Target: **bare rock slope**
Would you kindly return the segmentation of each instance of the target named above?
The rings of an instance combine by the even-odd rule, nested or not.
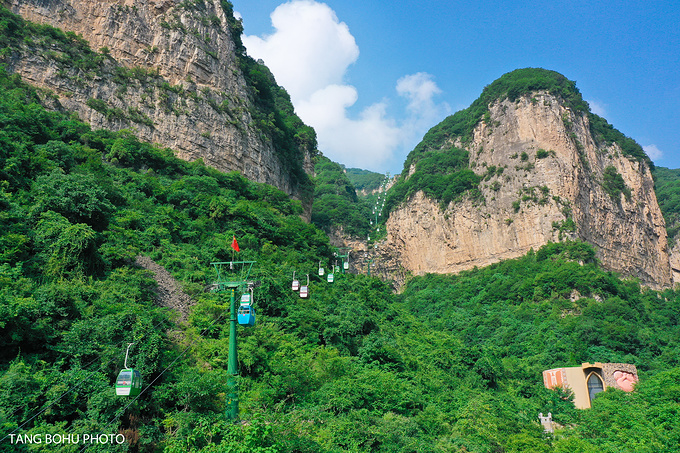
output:
[[[180,285],[166,269],[156,263],[148,257],[139,255],[135,261],[136,265],[151,272],[157,284],[156,296],[159,305],[175,311],[179,314],[179,321],[186,322],[191,308],[194,304],[194,300],[182,290]]]

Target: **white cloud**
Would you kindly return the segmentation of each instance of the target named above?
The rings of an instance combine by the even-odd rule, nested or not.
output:
[[[400,78],[396,85],[396,93],[407,100],[405,118],[399,121],[387,115],[388,100],[382,100],[367,107],[358,115],[350,116],[348,111],[360,98],[355,87],[344,83],[345,76],[350,66],[358,59],[359,49],[346,24],[339,21],[334,11],[326,5],[309,0],[296,0],[280,5],[271,15],[274,33],[263,37],[244,36],[243,41],[251,57],[263,60],[275,76],[278,83],[287,90],[300,118],[316,130],[320,149],[326,156],[348,166],[383,171],[388,163],[396,158],[395,154],[413,146],[426,130],[450,110],[446,104],[437,105],[433,99],[440,91],[431,75],[422,72]]]
[[[656,145],[652,144],[644,146],[643,145],[643,149],[652,161],[655,161],[660,159],[663,157],[663,153]]]
[[[376,103],[363,110],[357,119],[348,118],[346,109],[355,103],[357,96],[356,90],[349,86],[331,85],[316,92],[307,100],[299,102],[296,107],[300,117],[314,127],[318,135],[319,148],[325,155],[350,167],[357,167],[373,169],[380,169],[387,159],[392,156],[394,150],[400,143],[402,134],[395,122],[386,117],[386,104]]]
[[[434,81],[432,75],[422,72],[402,77],[397,82],[396,90],[399,95],[405,98],[409,101],[407,108],[409,117],[402,127],[405,142],[411,141],[415,138],[420,139],[425,131],[438,122],[442,120],[445,115],[449,114],[451,110],[448,104],[444,103],[439,104],[434,101],[434,97],[442,92]]]
[[[434,108],[433,96],[442,92],[433,80],[431,75],[423,72],[414,74],[405,76],[399,79],[397,83],[396,89],[399,94],[409,99],[409,104],[408,108],[415,113],[420,113],[430,111]]]
[[[341,83],[346,70],[359,57],[359,49],[346,24],[339,21],[333,10],[325,4],[304,0],[281,4],[271,15],[272,24],[275,30],[273,34],[261,38],[256,36],[244,36],[243,41],[251,57],[263,59],[276,78],[278,83],[286,88],[294,101],[307,98],[316,91],[329,85]]]
[[[605,105],[600,102],[591,100],[589,100],[585,101],[589,104],[591,112],[595,114],[604,118],[605,117],[607,113]]]

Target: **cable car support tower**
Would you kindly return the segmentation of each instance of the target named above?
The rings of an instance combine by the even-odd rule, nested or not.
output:
[[[228,374],[225,416],[229,420],[237,420],[239,411],[238,387],[237,324],[236,291],[242,294],[248,290],[251,295],[254,282],[249,281],[250,272],[255,261],[233,261],[231,262],[215,262],[211,263],[217,273],[217,279],[212,286],[212,292],[219,292],[228,291],[230,295],[230,327],[228,361]],[[254,312],[253,321],[249,325],[254,325]],[[247,302],[252,303],[249,297]]]

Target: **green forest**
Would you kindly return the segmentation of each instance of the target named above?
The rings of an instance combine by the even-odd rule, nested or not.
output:
[[[353,234],[366,234],[371,200],[362,200],[342,167],[318,155],[315,164],[315,212],[312,224],[301,220],[302,204],[277,189],[175,157],[172,150],[137,141],[132,131],[94,130],[68,113],[45,110],[41,100],[47,95],[0,68],[0,385],[0,452],[162,452],[166,453],[457,452],[503,453],[536,452],[680,452],[680,291],[653,291],[600,268],[591,245],[579,242],[551,243],[520,258],[457,274],[411,277],[399,293],[387,282],[361,274],[336,274],[333,284],[318,276],[319,263],[327,268],[336,260],[325,229],[340,225]],[[228,293],[208,291],[217,277],[211,262],[255,261],[251,274],[256,325],[238,328],[239,420],[225,419],[230,314]],[[599,361],[636,364],[641,380],[631,394],[611,388],[597,396],[589,410],[576,410],[569,392],[543,388],[542,370]],[[159,288],[151,272],[139,265],[139,257],[149,258],[169,271],[192,301],[185,320],[178,310],[158,305]],[[143,392],[137,397],[117,397],[113,386],[130,343],[128,362],[143,375]],[[554,434],[544,434],[537,414],[551,412],[558,427]],[[309,299],[291,290],[294,271],[297,279],[309,283]],[[84,436],[120,436],[125,442],[83,443]],[[674,208],[674,184],[666,186],[665,216]],[[462,151],[453,154],[447,168],[458,171],[466,157]],[[46,442],[80,435],[81,442]],[[236,237],[240,251],[231,248]]]
[[[312,213],[312,223],[329,234],[333,228],[341,229],[344,234],[356,237],[364,237],[369,233],[371,212],[370,203],[375,197],[359,197],[354,186],[342,166],[319,154],[315,159],[314,173],[315,177],[314,199]]]
[[[345,171],[348,178],[357,191],[363,191],[370,192],[378,190],[382,184],[385,177],[385,175],[367,170],[355,168],[345,168]]]

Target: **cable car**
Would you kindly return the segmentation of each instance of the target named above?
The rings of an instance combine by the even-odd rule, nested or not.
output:
[[[325,271],[323,267],[321,267],[321,262],[319,262],[319,266],[318,273],[319,276],[323,276]]]
[[[343,264],[343,268],[346,270],[350,269],[349,268],[349,261],[345,261]]]
[[[239,308],[237,314],[237,320],[240,325],[251,326],[255,326],[255,311],[252,305],[252,301],[251,294],[242,294],[241,300]]]
[[[238,310],[237,318],[240,325],[251,326],[251,327],[255,325],[255,312],[254,308],[250,305],[241,305]]]
[[[117,378],[115,386],[117,396],[138,396],[141,392],[142,382],[141,373],[137,370],[129,368],[121,370]]]
[[[142,381],[141,373],[137,370],[128,367],[127,362],[129,350],[134,343],[129,343],[126,352],[124,365],[124,369],[120,371],[115,384],[116,396],[136,396],[141,393]]]
[[[308,298],[309,296],[309,287],[308,289],[309,283],[309,274],[307,274],[307,285],[301,286],[300,288],[299,295],[300,293],[300,298]]]
[[[300,288],[300,283],[299,281],[295,279],[295,270],[293,273],[292,290],[294,291],[298,291]]]

